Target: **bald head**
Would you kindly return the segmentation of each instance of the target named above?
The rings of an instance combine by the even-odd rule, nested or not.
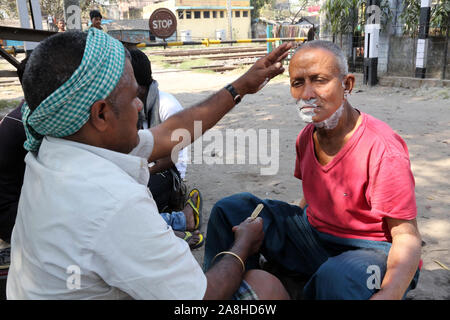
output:
[[[329,41],[319,40],[315,40],[313,41],[308,41],[303,44],[296,50],[295,55],[299,52],[303,50],[312,49],[320,49],[325,50],[331,53],[335,57],[336,63],[336,68],[342,78],[348,74],[348,66],[347,59],[344,54],[342,50],[335,44]]]

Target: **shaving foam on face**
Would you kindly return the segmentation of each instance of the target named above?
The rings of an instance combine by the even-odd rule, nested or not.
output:
[[[299,115],[302,120],[307,123],[313,123],[316,128],[323,128],[329,130],[334,129],[338,124],[341,117],[343,113],[345,101],[347,97],[347,89],[345,92],[342,104],[340,106],[330,117],[320,122],[313,122],[312,118],[317,114],[313,111],[318,107],[316,98],[305,100],[301,99],[297,100],[296,104]],[[345,84],[343,81],[341,86],[345,89]]]
[[[308,123],[312,123],[313,121],[312,119],[315,115],[314,109],[318,107],[316,103],[318,99],[311,99],[307,100],[299,99],[296,104],[297,106],[297,110],[301,119],[305,122]]]

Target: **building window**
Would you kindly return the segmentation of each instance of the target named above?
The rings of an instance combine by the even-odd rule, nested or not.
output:
[[[203,14],[203,18],[208,19],[210,18],[210,11],[204,11]]]
[[[240,11],[235,11],[235,17],[238,18],[240,17]]]
[[[183,19],[184,17],[184,11],[183,10],[179,10],[178,13],[178,17],[179,19]]]
[[[248,17],[248,11],[243,11],[243,17]]]
[[[224,11],[220,11],[220,18],[224,18]]]
[[[191,19],[192,17],[191,11],[187,11],[185,12],[186,14],[186,19]]]
[[[217,11],[212,11],[212,16],[214,19],[217,18]]]
[[[194,19],[200,19],[201,17],[201,11],[194,11]]]

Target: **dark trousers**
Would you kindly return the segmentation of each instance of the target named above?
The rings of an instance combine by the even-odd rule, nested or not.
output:
[[[11,204],[0,209],[0,239],[1,239],[7,242],[10,242],[11,235],[13,227],[14,227],[16,216],[17,216],[18,202],[16,202]]]
[[[263,219],[265,237],[260,251],[269,262],[277,264],[289,272],[305,275],[309,279],[303,290],[303,296],[307,299],[367,299],[377,292],[386,271],[387,257],[391,246],[388,242],[341,238],[319,232],[310,225],[306,216],[306,212],[297,206],[274,200],[262,200],[249,193],[241,193],[220,200],[212,210],[208,225],[204,261],[204,272],[211,268],[211,261],[216,254],[229,249],[234,241],[232,227],[239,224],[248,217],[259,203],[264,203],[264,208],[260,215]],[[248,258],[246,262],[246,269],[259,268],[259,254]],[[418,270],[408,290],[415,288],[419,274]]]

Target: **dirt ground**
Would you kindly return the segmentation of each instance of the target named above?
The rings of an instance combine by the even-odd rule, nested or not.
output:
[[[388,87],[368,87],[361,84],[361,76],[357,76],[357,86],[349,98],[353,106],[386,122],[403,137],[409,147],[412,169],[415,177],[418,212],[418,224],[424,242],[422,254],[423,266],[418,287],[408,294],[408,299],[450,299],[450,271],[444,268],[450,266],[450,101],[450,90],[446,88],[425,88],[412,90]],[[225,163],[223,151],[210,149],[212,140],[203,142],[203,149],[191,148],[191,162],[193,162],[195,150],[200,151],[207,160],[200,164],[192,163],[188,165],[187,182],[190,187],[198,187],[202,192],[204,200],[203,213],[203,229],[205,233],[209,213],[215,202],[224,197],[239,192],[251,192],[259,197],[294,202],[301,198],[301,182],[293,176],[295,156],[295,139],[304,125],[294,109],[295,101],[290,95],[287,74],[273,80],[256,95],[246,96],[240,104],[220,121],[213,129],[225,135],[227,129],[252,129],[257,132],[267,129],[269,142],[272,137],[278,144],[279,155],[276,155],[277,148],[271,148],[267,155],[274,157],[278,165],[277,173],[273,175],[261,175],[261,169],[276,166],[272,163],[263,162],[264,158],[258,158],[257,164],[249,164],[248,144],[243,145],[246,154],[237,154],[233,164],[208,164],[204,162],[216,161]],[[153,77],[158,81],[161,90],[174,94],[184,107],[189,107],[202,100],[238,77],[240,73],[235,71],[220,74],[161,69],[157,65],[153,65]],[[0,100],[20,99],[23,94],[14,78],[0,78]],[[200,264],[203,259],[203,248],[193,251]],[[236,164],[238,160],[245,160],[245,164]],[[276,131],[280,136],[276,140]]]

